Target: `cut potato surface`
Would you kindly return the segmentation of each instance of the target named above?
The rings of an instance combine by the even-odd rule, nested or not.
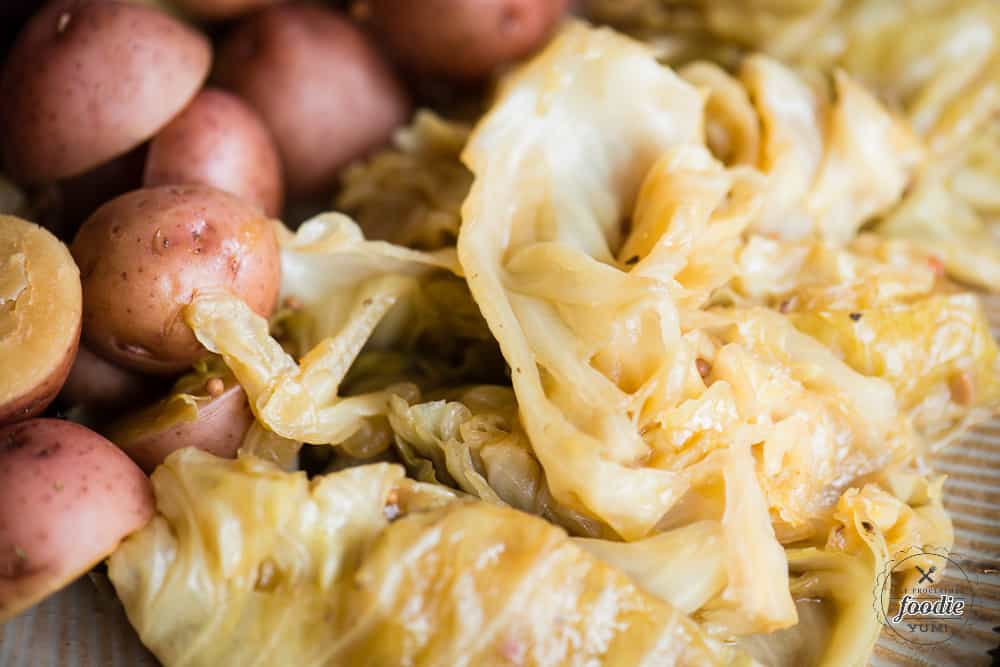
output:
[[[79,340],[82,310],[82,296],[79,272],[66,246],[42,227],[13,216],[0,216],[0,370],[0,424],[36,415],[51,403],[65,380],[74,359]]]

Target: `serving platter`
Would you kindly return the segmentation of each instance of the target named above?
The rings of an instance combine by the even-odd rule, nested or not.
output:
[[[883,632],[871,661],[872,667],[969,667],[1000,665],[1000,474],[1000,418],[994,417],[934,457],[932,464],[937,471],[949,476],[945,486],[945,503],[955,526],[955,544],[951,555],[969,581],[948,570],[942,584],[953,586],[968,596],[967,623],[955,629],[953,638],[933,647],[914,645]],[[0,667],[157,667],[157,660],[146,650],[131,629],[105,577],[88,575],[24,614],[0,626]],[[995,336],[1000,340],[1000,296],[989,296],[982,298]]]

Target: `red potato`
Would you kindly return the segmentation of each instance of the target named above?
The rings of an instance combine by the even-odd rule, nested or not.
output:
[[[113,198],[142,186],[142,171],[145,163],[147,150],[144,144],[130,151],[81,174],[61,181],[57,185],[60,196],[64,224],[75,231],[96,209]]]
[[[366,36],[346,18],[330,9],[290,2],[266,9],[241,22],[222,42],[216,59],[215,81],[246,99],[261,115],[270,128],[282,157],[287,188],[290,195],[305,196],[323,193],[334,184],[339,168],[388,141],[394,129],[403,123],[409,114],[409,101],[400,83]]]
[[[524,57],[543,45],[568,8],[568,0],[420,0],[371,0],[367,3],[371,23],[388,48],[404,66],[417,72],[463,80],[479,79],[488,76],[499,66]]]
[[[150,144],[144,172],[144,186],[149,187],[163,185],[199,183],[212,186],[236,195],[259,206],[270,216],[279,216],[284,197],[280,158],[269,131],[257,113],[236,96],[218,89],[205,89],[195,97],[191,104],[157,135]]]
[[[62,420],[34,419],[0,429],[0,622],[12,617],[74,580],[109,555],[124,537],[145,525],[154,514],[154,501],[150,481],[127,456],[108,440],[80,425]]]
[[[127,409],[153,397],[160,384],[159,379],[140,374],[107,361],[84,346],[80,346],[72,367],[59,395],[60,404],[68,406],[82,406],[99,413],[101,417]]]
[[[55,398],[70,371],[77,349],[80,336],[82,300],[79,272],[67,248],[45,229],[17,217],[0,215],[0,424],[28,418],[41,413]]]
[[[198,291],[226,290],[243,299],[256,312],[267,318],[275,307],[280,286],[280,256],[272,222],[255,206],[227,193],[200,184],[141,189],[109,201],[83,224],[72,244],[73,255],[79,265],[83,287],[83,335],[91,349],[107,359],[138,371],[162,374],[179,373],[206,353],[182,318],[182,309]]]
[[[191,17],[207,21],[229,20],[284,0],[172,0],[172,4],[178,9]]]
[[[215,397],[201,395],[196,408],[181,406],[173,395],[161,402],[125,419],[112,427],[108,436],[146,472],[150,473],[172,452],[187,447],[194,447],[223,458],[234,458],[254,420],[247,398],[242,388],[230,375],[225,383],[221,377],[214,380],[219,383],[219,393]]]
[[[207,75],[211,59],[211,46],[204,36],[158,10],[138,4],[109,0],[54,0],[31,19],[20,34],[5,64],[0,86],[0,143],[8,175],[23,183],[51,182],[77,175],[129,151],[156,133],[192,99]]]

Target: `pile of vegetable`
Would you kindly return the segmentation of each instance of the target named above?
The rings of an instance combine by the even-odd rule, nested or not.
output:
[[[778,3],[584,2],[569,16],[565,0],[371,0],[346,6],[267,0],[53,0],[35,12],[9,10],[24,21],[3,62],[0,96],[0,620],[7,620],[102,562],[134,628],[163,665],[315,664],[320,665],[863,664],[881,629],[872,607],[876,578],[898,554],[952,546],[952,528],[928,456],[1000,406],[999,352],[976,296],[959,281],[996,290],[989,143],[997,133],[980,115],[976,77],[998,83],[989,48],[963,78],[864,58],[908,21],[963,20],[925,2],[885,14],[875,37],[846,4],[782,14]],[[998,38],[1000,11],[967,2],[987,19],[985,31]],[[850,48],[807,49],[827,29]],[[914,558],[896,584],[916,576]]]

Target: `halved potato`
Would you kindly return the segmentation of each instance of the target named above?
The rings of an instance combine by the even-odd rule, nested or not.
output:
[[[234,458],[254,418],[244,391],[219,357],[210,357],[196,364],[194,371],[178,380],[168,397],[112,425],[108,432],[108,437],[126,452],[147,473],[152,472],[171,452],[187,447],[194,447],[224,458]]]
[[[79,272],[66,246],[42,227],[13,216],[0,215],[0,370],[0,424],[27,418],[42,412],[57,395],[71,368],[77,349],[81,331],[82,293]]]

